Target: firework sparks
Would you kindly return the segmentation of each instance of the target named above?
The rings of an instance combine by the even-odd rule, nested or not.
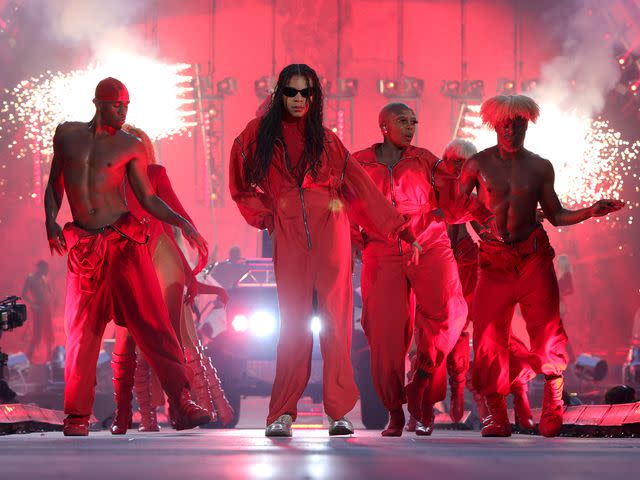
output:
[[[114,54],[109,58],[84,70],[77,70],[66,73],[49,71],[44,74],[21,82],[11,90],[6,91],[10,98],[4,103],[0,112],[4,130],[24,128],[25,134],[24,138],[33,154],[46,156],[52,154],[52,139],[56,126],[63,121],[92,119],[95,109],[92,100],[96,84],[103,78],[110,76],[120,79],[127,85],[132,99],[127,120],[143,128],[153,140],[180,134],[193,125],[194,103],[192,95],[191,77],[184,72],[191,66],[186,64],[164,64],[150,58],[123,54]]]
[[[623,138],[619,132],[611,128],[606,120],[593,119],[570,112],[563,111],[554,105],[541,105],[541,115],[536,124],[530,124],[525,144],[526,148],[551,161],[555,171],[555,188],[563,204],[571,208],[587,206],[602,198],[610,198],[621,199],[621,192],[625,180],[634,184],[638,179],[632,164],[640,152],[640,141],[631,143]],[[472,106],[461,131],[473,141],[480,151],[496,144],[495,132],[481,125],[479,118],[479,106]],[[629,216],[627,222],[632,223],[633,217]]]

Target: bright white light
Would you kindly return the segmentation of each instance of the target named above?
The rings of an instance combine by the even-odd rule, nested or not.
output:
[[[321,320],[318,316],[314,316],[311,320],[311,331],[315,334],[319,334],[322,328]]]
[[[250,319],[250,329],[253,334],[260,337],[265,337],[270,335],[274,333],[276,329],[276,320],[274,316],[269,312],[261,311],[253,314]]]
[[[47,155],[51,154],[53,133],[58,124],[65,121],[90,121],[96,109],[92,102],[96,85],[101,79],[112,76],[120,80],[128,87],[131,99],[127,121],[143,129],[152,140],[180,134],[194,124],[194,103],[191,82],[192,77],[186,73],[189,64],[166,64],[152,58],[115,51],[99,63],[89,65],[85,70],[75,70],[67,73],[50,71],[21,82],[14,88],[6,91],[10,98],[4,102],[1,112],[17,127],[24,126],[25,138],[31,150]]]
[[[232,321],[232,326],[235,331],[240,332],[245,332],[248,330],[249,326],[249,322],[248,318],[244,315],[235,315],[235,316]]]

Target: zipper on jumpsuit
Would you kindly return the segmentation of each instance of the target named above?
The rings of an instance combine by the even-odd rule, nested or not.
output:
[[[391,166],[387,166],[387,167],[389,171],[389,179],[390,189],[392,204],[395,208],[396,207],[396,203],[394,194],[393,185],[393,169],[395,165]],[[402,255],[402,247],[400,238],[399,237],[397,241],[398,243],[398,247],[399,255]]]
[[[308,250],[311,250],[312,246],[309,227],[304,197],[304,190],[302,184],[307,174],[311,169],[310,165],[305,171],[302,176],[302,181],[299,185],[295,178],[297,186],[298,186],[301,203],[303,219],[304,227],[307,240],[307,244]],[[282,140],[278,139],[283,147],[286,165],[288,170],[292,177],[293,177],[291,165],[289,159],[288,152],[286,146]]]
[[[307,215],[304,198],[304,191],[302,186],[300,184],[299,190],[302,208],[303,219],[307,241],[309,251],[312,247],[312,244],[310,236],[310,233],[308,225]],[[308,169],[305,173],[305,177],[308,171]]]

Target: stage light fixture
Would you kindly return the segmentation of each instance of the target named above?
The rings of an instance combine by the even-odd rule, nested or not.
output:
[[[503,78],[499,78],[497,88],[497,93],[501,95],[512,95],[516,93],[516,84],[513,79]]]
[[[399,96],[399,91],[398,84],[395,80],[387,79],[378,79],[378,92],[386,97],[391,98]]]
[[[454,98],[458,98],[461,93],[461,82],[456,80],[443,80],[440,89],[440,93],[447,97]]]
[[[422,95],[424,88],[424,80],[413,77],[404,76],[399,79],[378,79],[378,92],[388,98],[417,98]]]
[[[336,83],[336,96],[349,98],[350,97],[355,97],[357,92],[358,86],[358,80],[353,78],[345,78],[343,79],[338,79]]]
[[[217,91],[219,95],[230,95],[234,94],[237,90],[237,82],[235,78],[231,77],[225,77],[225,78],[217,82],[216,87],[217,85]]]
[[[608,372],[608,363],[600,357],[593,356],[589,354],[582,354],[578,356],[574,365],[574,372],[579,379],[590,381],[600,381],[604,379]]]
[[[463,94],[466,99],[481,99],[484,94],[484,80],[474,80],[463,83]]]
[[[275,78],[272,76],[263,76],[254,81],[254,91],[257,97],[264,99],[271,95],[274,89],[275,85]]]

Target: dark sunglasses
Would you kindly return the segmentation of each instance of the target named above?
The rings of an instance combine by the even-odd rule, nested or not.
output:
[[[283,95],[287,97],[292,98],[296,97],[298,93],[304,98],[309,98],[311,95],[311,88],[307,87],[301,90],[296,89],[292,87],[284,87],[282,91]]]

